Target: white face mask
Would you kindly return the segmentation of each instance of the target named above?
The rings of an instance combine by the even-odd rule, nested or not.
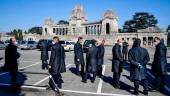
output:
[[[53,40],[52,42],[53,46],[55,43]]]
[[[118,44],[122,46],[123,44],[124,43],[120,43]]]

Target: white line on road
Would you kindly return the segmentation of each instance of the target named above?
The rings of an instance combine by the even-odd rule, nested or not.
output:
[[[45,81],[50,78],[49,77],[48,75],[47,77],[46,77],[39,81],[33,84],[34,86],[38,85],[44,81]],[[74,64],[69,64],[65,67],[67,68],[72,65]]]
[[[100,94],[101,92],[103,80],[102,81],[103,77],[102,75],[102,77],[100,79],[97,91],[97,94]],[[102,74],[103,76],[104,75],[105,71],[105,67],[106,69],[105,65],[103,65],[103,69]]]
[[[40,64],[40,62],[36,62],[38,63],[33,64],[23,67],[19,68],[19,70],[22,70],[36,65]],[[0,73],[0,77],[2,75],[4,75],[8,73],[10,72],[2,72],[4,73]]]
[[[99,93],[84,91],[78,91],[70,90],[60,89],[60,91],[65,92],[77,93],[82,94],[88,94],[95,95],[108,96],[136,96],[134,95],[127,95],[119,94],[105,93]],[[28,88],[42,90],[46,90],[46,87],[42,87],[32,86],[28,86],[24,85],[20,87],[24,88]],[[0,85],[9,86],[12,84],[6,84],[0,83]]]
[[[33,66],[41,64],[39,63],[41,62],[36,62],[38,63],[33,64],[23,67],[19,68],[19,70],[28,68]]]
[[[39,81],[33,84],[33,86],[39,85],[39,84],[48,79],[49,79],[50,76],[48,76]]]
[[[163,87],[168,91],[170,92],[170,88],[166,85]],[[147,72],[154,80],[155,78],[155,76],[153,75],[148,71]]]

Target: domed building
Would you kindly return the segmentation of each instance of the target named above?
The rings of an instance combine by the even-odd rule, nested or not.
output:
[[[79,6],[75,6],[71,12],[70,18],[67,20],[65,20],[69,22],[67,23],[55,23],[53,19],[49,17],[46,19],[45,20],[43,26],[43,32],[42,36],[37,37],[40,39],[50,39],[53,37],[51,36],[56,36],[56,35],[60,37],[60,39],[77,41],[77,37],[82,36],[86,39],[92,39],[94,38],[105,39],[106,43],[110,45],[114,43],[115,43],[118,38],[121,38],[128,42],[130,44],[132,44],[134,39],[136,38],[140,38],[142,40],[142,44],[145,45],[149,45],[153,46],[153,38],[156,36],[158,36],[164,39],[166,44],[166,38],[167,38],[165,30],[154,28],[150,28],[139,30],[138,32],[134,33],[119,33],[118,30],[118,16],[114,10],[110,9],[105,11],[100,20],[92,22],[89,22],[85,13],[84,9],[80,4]]]

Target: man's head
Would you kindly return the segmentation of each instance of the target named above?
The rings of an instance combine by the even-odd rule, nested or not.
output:
[[[161,38],[159,37],[155,37],[154,40],[155,45],[157,45],[161,42]]]
[[[133,44],[133,46],[140,46],[141,42],[142,41],[138,38],[136,38]]]
[[[105,40],[103,38],[102,43],[103,46],[105,44]]]
[[[17,38],[14,37],[10,38],[10,44],[16,44],[16,39]]]
[[[122,46],[123,41],[122,38],[118,38],[117,43]]]
[[[58,36],[54,36],[53,39],[53,44],[60,42],[59,41],[59,37]]]
[[[78,41],[79,43],[83,43],[83,37],[78,37]]]

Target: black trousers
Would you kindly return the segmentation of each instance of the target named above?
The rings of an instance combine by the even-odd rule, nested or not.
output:
[[[161,90],[164,88],[165,82],[164,83],[165,79],[164,81],[164,75],[160,76],[156,76],[155,79],[155,84],[156,82],[155,87],[156,89]]]
[[[52,89],[55,89],[55,87],[54,83],[58,85],[58,87],[61,87],[63,81],[62,78],[61,74],[51,74],[52,77],[54,81],[53,83],[52,79],[49,80],[49,84]]]
[[[102,65],[97,65],[97,74],[98,76],[102,76],[102,72],[103,68]]]
[[[80,74],[79,67],[81,65],[81,73],[84,74],[84,64],[78,64],[76,64],[76,73],[79,74],[79,72]]]
[[[42,69],[48,69],[48,64],[47,60],[42,60]]]
[[[114,72],[113,77],[114,82],[115,86],[120,86],[120,72]]]
[[[127,61],[127,53],[123,53],[123,60],[126,61]]]
[[[94,76],[90,77],[91,81],[95,81],[96,77],[96,72],[91,72],[91,73],[86,71],[83,77],[83,80],[86,81],[87,81],[88,75],[92,74]]]
[[[19,72],[15,71],[11,71],[9,72],[11,76],[11,87],[13,88],[17,88],[17,73]]]
[[[145,79],[144,78],[141,82],[142,82],[142,84],[144,91],[148,91],[148,81]],[[138,91],[139,87],[140,84],[140,81],[136,80],[134,82],[135,91],[139,92]]]

